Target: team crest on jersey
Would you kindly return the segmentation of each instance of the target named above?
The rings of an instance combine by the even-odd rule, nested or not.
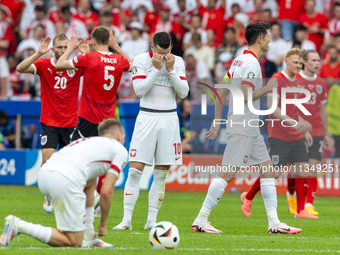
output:
[[[277,165],[279,162],[279,155],[272,155],[272,161],[274,165]]]
[[[247,74],[247,79],[250,80],[254,80],[255,76],[255,73],[251,71]]]
[[[124,162],[122,165],[122,166],[121,168],[122,172],[125,167],[127,163],[128,162]]]
[[[320,85],[316,85],[316,90],[318,94],[321,94],[322,92],[322,86]]]
[[[248,156],[246,155],[245,154],[243,163],[247,163],[248,161]]]
[[[43,135],[45,136],[41,136],[41,145],[44,146],[47,142],[47,135]]]
[[[131,149],[130,152],[130,157],[135,157],[136,155],[136,149]]]
[[[133,66],[132,73],[134,75],[138,74],[137,73],[137,67],[135,66]]]
[[[72,68],[71,70],[67,70],[67,73],[69,77],[73,77],[75,74],[75,72]]]

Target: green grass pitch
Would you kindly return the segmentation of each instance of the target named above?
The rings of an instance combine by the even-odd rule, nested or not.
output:
[[[147,207],[148,191],[141,191],[136,205],[133,217],[133,231],[114,231],[110,229],[121,221],[123,214],[123,190],[116,190],[108,222],[108,235],[101,239],[114,244],[115,249],[66,249],[52,248],[23,234],[10,243],[10,247],[0,248],[0,254],[33,254],[70,254],[74,255],[95,254],[199,254],[313,254],[317,253],[330,254],[340,254],[340,197],[317,197],[314,204],[320,213],[320,220],[302,219],[296,219],[288,213],[286,200],[285,196],[278,196],[278,212],[280,220],[292,226],[302,228],[302,233],[297,235],[267,235],[267,220],[264,206],[261,196],[257,195],[253,202],[252,217],[246,219],[242,214],[240,208],[241,204],[239,194],[225,194],[209,218],[213,226],[225,232],[221,234],[194,233],[191,229],[191,225],[200,209],[206,193],[202,192],[167,192],[158,216],[158,221],[170,221],[179,227],[181,241],[176,250],[153,250],[148,240],[148,231],[143,229],[147,215]],[[37,223],[42,225],[55,227],[54,215],[45,213],[42,208],[43,196],[37,187],[7,186],[0,186],[0,231],[2,232],[4,219],[7,215],[12,214],[30,222]],[[95,229],[98,225],[99,218],[95,218]]]

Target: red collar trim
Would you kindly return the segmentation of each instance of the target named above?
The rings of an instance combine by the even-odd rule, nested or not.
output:
[[[150,58],[153,58],[153,51],[150,51],[149,54]]]
[[[257,60],[257,57],[252,51],[244,50],[243,54],[252,54]]]

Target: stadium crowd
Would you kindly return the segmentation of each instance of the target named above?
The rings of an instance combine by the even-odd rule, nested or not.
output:
[[[305,50],[314,49],[319,52],[322,60],[319,71],[319,77],[327,79],[328,90],[340,77],[340,63],[339,59],[340,41],[340,0],[179,0],[42,0],[0,0],[0,71],[1,85],[0,100],[40,100],[40,81],[37,75],[19,73],[16,68],[19,62],[36,52],[43,37],[52,37],[63,32],[68,36],[75,31],[91,45],[90,33],[96,26],[101,25],[112,28],[123,51],[127,53],[132,60],[136,55],[149,51],[153,36],[156,32],[165,31],[171,33],[174,44],[172,53],[184,58],[186,66],[186,75],[192,90],[198,80],[214,85],[215,78],[222,78],[227,72],[233,60],[247,48],[244,32],[247,24],[254,22],[262,22],[270,24],[270,43],[268,52],[262,55],[260,61],[263,77],[268,78],[285,68],[284,56],[291,48],[296,47]],[[119,86],[118,93],[120,99],[136,99],[132,84],[132,73],[124,73]],[[54,54],[50,52],[44,56],[49,59]],[[191,92],[193,98],[195,92]]]

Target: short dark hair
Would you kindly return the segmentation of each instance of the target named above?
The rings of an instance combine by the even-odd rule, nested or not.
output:
[[[109,11],[105,11],[99,15],[101,16],[99,17],[112,17],[112,13]]]
[[[39,27],[40,27],[45,30],[45,26],[41,24],[39,24],[34,27],[34,31]]]
[[[300,31],[307,31],[307,27],[302,24],[298,24],[295,28],[295,32]]]
[[[103,26],[97,26],[91,33],[91,38],[97,43],[100,45],[107,45],[109,41],[110,34],[108,28],[107,28]]]
[[[300,41],[295,40],[293,43],[293,44],[293,48],[297,48],[295,47],[294,46],[298,45],[299,47],[300,45],[300,49],[302,44]]]
[[[275,21],[270,24],[270,29],[274,26],[276,25],[279,26],[280,30],[281,28],[281,24]]]
[[[334,5],[334,9],[336,7],[340,7],[340,2],[335,2]]]
[[[199,33],[195,32],[192,34],[192,41],[201,41],[201,35]]]
[[[109,130],[115,129],[124,130],[123,126],[120,121],[117,120],[112,118],[110,118],[105,120],[98,125],[98,135],[100,136],[105,134],[109,132],[111,131]]]
[[[70,5],[66,5],[61,8],[61,13],[63,13],[63,14],[68,11],[71,12],[71,10]]]
[[[267,8],[262,11],[263,12],[270,12],[271,15],[272,13],[271,9]]]
[[[168,49],[171,45],[172,47],[172,42],[171,35],[169,33],[165,32],[159,32],[155,34],[153,38],[153,47],[156,47],[157,45],[161,48],[164,49]]]
[[[191,17],[194,18],[192,17],[197,17],[201,20],[199,21],[202,21],[202,16],[198,14],[195,14]]]
[[[68,37],[64,34],[59,34],[55,36],[53,40],[53,47],[55,45],[57,41],[61,41],[68,40]]]
[[[245,31],[245,37],[249,46],[254,45],[259,37],[263,37],[263,38],[267,35],[269,27],[269,24],[261,23],[250,23],[252,24],[248,24]]]
[[[240,8],[239,4],[235,3],[233,4],[232,4],[231,8],[237,7]]]
[[[234,28],[232,27],[226,27],[223,32],[224,34],[230,31],[234,33],[235,35],[236,32]]]

